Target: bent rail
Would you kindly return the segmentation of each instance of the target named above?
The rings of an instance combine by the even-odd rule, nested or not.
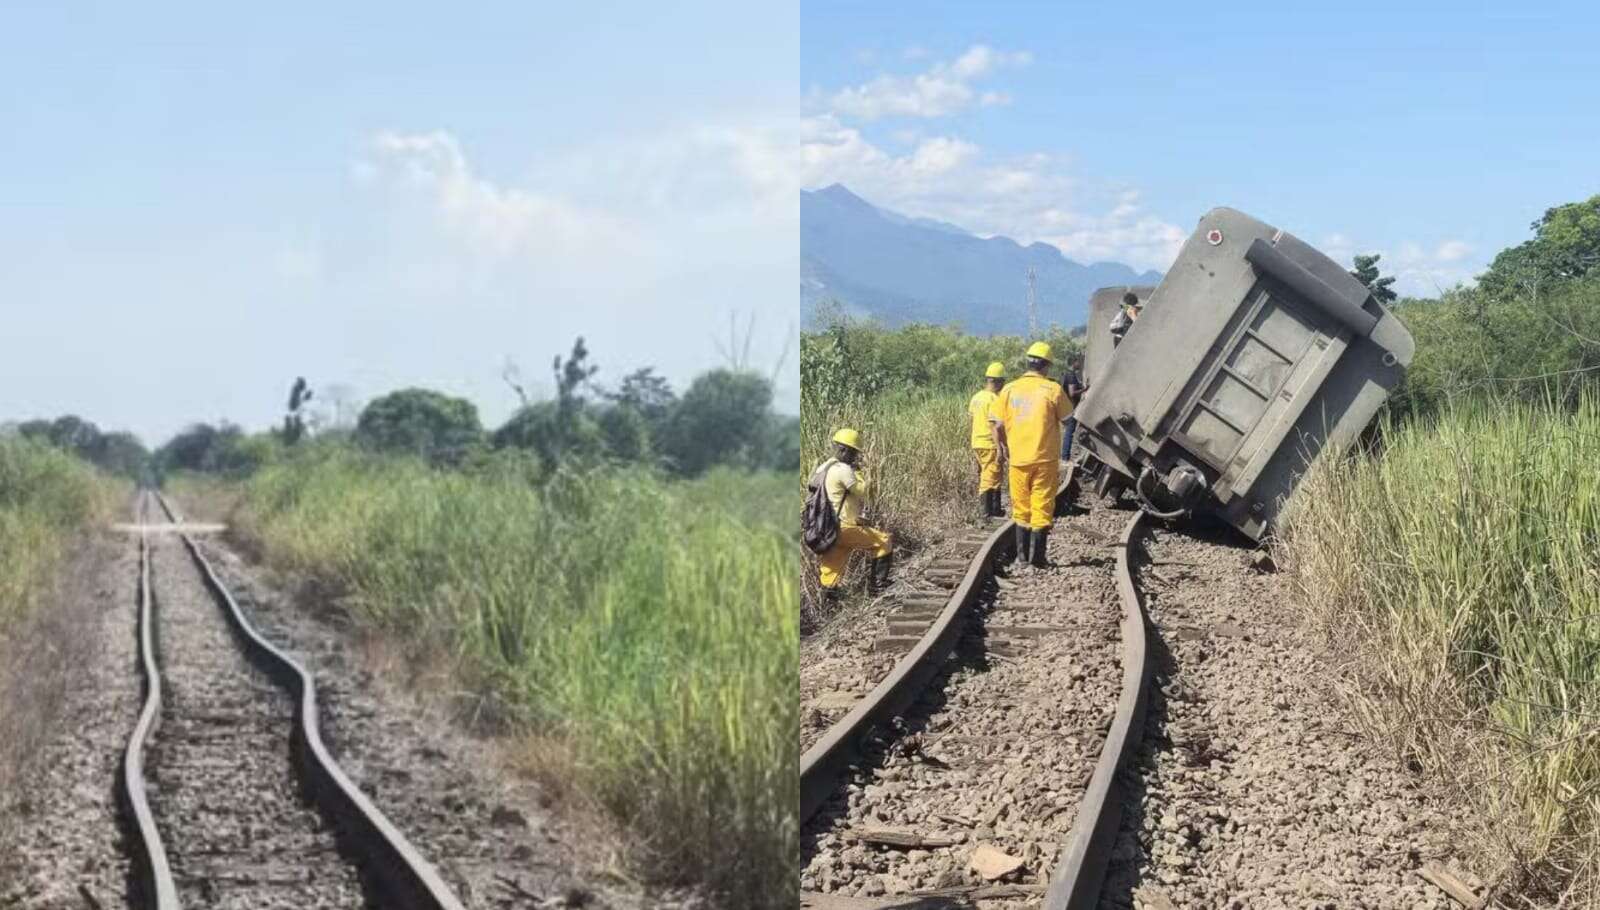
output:
[[[268,641],[253,626],[189,534],[179,534],[212,593],[226,605],[229,621],[245,642],[250,659],[289,689],[296,701],[293,741],[296,759],[313,796],[323,810],[335,818],[364,863],[363,872],[391,906],[407,910],[464,910],[463,905],[437,872],[399,830],[341,770],[322,741],[314,683],[311,675],[297,662]],[[159,492],[153,494],[171,522],[182,523],[177,513]]]
[[[1116,776],[1142,739],[1151,672],[1143,604],[1132,576],[1132,548],[1147,519],[1145,511],[1136,512],[1122,534],[1117,555],[1117,585],[1123,609],[1121,626],[1123,671],[1119,701],[1099,759],[1077,811],[1076,819],[1049,885],[1044,905],[1047,910],[1081,910],[1094,907],[1098,902],[1127,794],[1117,785]]]
[[[145,746],[159,725],[162,701],[160,672],[156,655],[153,606],[151,594],[149,550],[146,533],[141,529],[139,539],[139,562],[137,619],[139,658],[144,687],[143,707],[125,750],[118,793],[130,830],[136,881],[148,906],[156,910],[177,910],[179,902],[164,847],[149,804],[143,774]],[[136,519],[142,526],[147,502],[141,494]]]
[[[800,821],[802,825],[825,804],[853,757],[857,741],[872,728],[886,723],[910,705],[958,640],[963,621],[976,600],[976,594],[993,569],[994,558],[1011,538],[1014,523],[1008,519],[985,540],[944,608],[913,648],[904,655],[882,681],[805,752],[801,760]],[[1057,489],[1058,498],[1067,491],[1075,476],[1075,465],[1068,465]]]

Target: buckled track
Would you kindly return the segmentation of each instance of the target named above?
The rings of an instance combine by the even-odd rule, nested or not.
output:
[[[436,872],[340,770],[321,741],[313,680],[302,668],[257,634],[191,538],[181,533],[141,534],[140,626],[141,660],[146,678],[146,702],[128,746],[121,788],[144,905],[160,910],[182,907],[389,907],[458,910],[462,906]],[[158,494],[146,493],[138,508],[142,519],[156,505],[174,523],[179,517]]]
[[[808,749],[802,759],[803,905],[829,906],[823,892],[871,897],[897,895],[985,896],[1022,906],[1089,907],[1097,900],[1123,805],[1115,776],[1140,736],[1149,673],[1142,608],[1129,566],[1131,545],[1142,530],[1144,516],[1093,506],[1061,516],[1049,540],[1051,569],[998,578],[995,569],[1010,551],[1012,527],[1007,521],[980,545],[942,609],[924,606],[931,623],[884,679]],[[968,869],[968,861],[981,847],[999,852],[1022,866],[994,884]],[[1060,501],[1073,502],[1070,471]]]

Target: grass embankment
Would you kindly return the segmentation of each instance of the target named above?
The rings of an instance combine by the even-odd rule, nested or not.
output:
[[[0,641],[41,603],[49,592],[65,556],[72,535],[95,522],[109,520],[117,504],[117,486],[86,463],[63,452],[26,439],[0,437],[0,555]]]
[[[737,896],[739,906],[793,906],[797,855],[797,569],[787,477],[718,471],[692,482],[666,482],[638,469],[557,474],[540,488],[519,477],[433,471],[417,463],[337,453],[270,465],[246,482],[235,528],[270,565],[309,577],[339,592],[354,619],[424,648],[449,650],[469,677],[510,704],[524,729],[563,748],[558,770],[600,801],[640,838],[648,871],[663,878],[703,883]]]
[[[1600,399],[1589,397],[1574,412],[1526,403],[1482,403],[1449,408],[1434,418],[1385,428],[1382,457],[1322,461],[1301,488],[1285,530],[1285,543],[1304,599],[1340,645],[1361,657],[1352,663],[1354,702],[1370,731],[1452,787],[1480,819],[1479,857],[1487,863],[1504,862],[1532,878],[1517,885],[1537,893],[1571,890],[1564,905],[1595,906],[1600,897],[1600,479]]]
[[[31,760],[37,759],[52,728],[62,695],[81,682],[69,672],[82,655],[73,642],[60,637],[75,634],[73,617],[63,614],[86,605],[62,603],[62,588],[74,542],[86,529],[110,519],[123,499],[121,485],[65,452],[26,439],[0,438],[0,795]]]

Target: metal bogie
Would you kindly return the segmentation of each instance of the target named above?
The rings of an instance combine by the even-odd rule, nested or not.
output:
[[[1126,479],[1150,511],[1161,513],[1177,508],[1210,510],[1255,540],[1265,535],[1308,464],[1325,447],[1352,443],[1403,377],[1415,349],[1407,329],[1336,262],[1290,234],[1229,208],[1207,212],[1112,357],[1108,323],[1125,288],[1105,288],[1092,298],[1087,371],[1090,389],[1076,411],[1085,450]]]

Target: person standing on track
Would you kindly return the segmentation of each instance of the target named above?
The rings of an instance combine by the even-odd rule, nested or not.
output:
[[[1073,354],[1068,361],[1068,369],[1064,372],[1060,381],[1071,409],[1075,410],[1087,388],[1082,379],[1082,354]],[[1077,424],[1075,416],[1067,416],[1063,434],[1061,458],[1063,462],[1070,460],[1073,438]]]
[[[1035,342],[1026,351],[1028,371],[1002,388],[991,405],[989,418],[1002,459],[1007,460],[1018,562],[1046,567],[1046,542],[1053,520],[1055,499],[1059,478],[1062,422],[1073,410],[1061,386],[1044,375],[1051,365],[1052,350],[1046,342]]]
[[[970,399],[968,411],[971,423],[970,444],[975,454],[979,469],[978,490],[980,513],[984,518],[1003,517],[1001,498],[1001,462],[989,421],[989,408],[1004,384],[1004,364],[997,361],[989,364],[985,374],[985,386]]]
[[[826,492],[839,520],[838,538],[833,547],[819,555],[819,580],[825,597],[835,597],[852,553],[858,550],[871,550],[873,558],[868,583],[869,593],[880,593],[887,584],[892,562],[892,535],[862,523],[862,517],[869,490],[868,480],[864,471],[858,472],[855,467],[860,457],[860,437],[856,430],[844,427],[834,434],[835,455],[818,467],[818,471],[826,470],[824,482]]]

